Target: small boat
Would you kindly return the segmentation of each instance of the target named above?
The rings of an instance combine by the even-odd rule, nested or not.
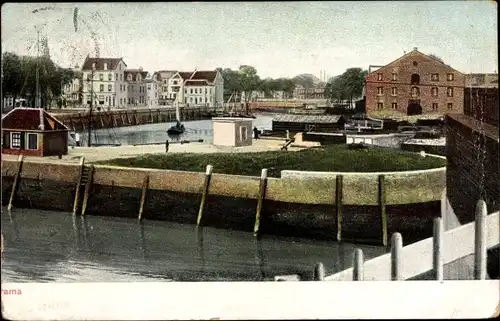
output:
[[[176,124],[167,130],[167,133],[173,135],[179,135],[183,133],[184,133],[185,129],[184,125],[180,124]]]

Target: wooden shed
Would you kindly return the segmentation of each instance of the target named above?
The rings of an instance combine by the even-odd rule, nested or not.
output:
[[[12,110],[2,117],[2,153],[15,155],[22,154],[28,156],[50,156],[67,155],[68,151],[68,135],[69,129],[62,123],[41,108],[30,108],[20,107]]]
[[[273,132],[284,132],[287,130],[291,132],[308,132],[312,131],[321,132],[332,132],[340,130],[344,128],[345,120],[342,115],[296,115],[284,114],[282,115],[275,116],[272,122],[272,128]]]
[[[220,146],[229,146],[233,147],[248,146],[252,146],[252,118],[221,117],[216,118],[212,118],[213,124],[213,145]]]

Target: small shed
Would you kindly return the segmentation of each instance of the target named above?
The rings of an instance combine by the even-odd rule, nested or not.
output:
[[[321,132],[333,132],[344,128],[345,120],[342,115],[300,115],[282,114],[275,117],[272,122],[272,130],[276,132],[285,132],[287,129],[291,132],[308,132],[312,131]]]
[[[252,146],[252,134],[253,126],[252,118],[221,117],[212,118],[213,124],[213,145],[220,146],[229,146],[233,147],[248,146]]]
[[[68,127],[41,108],[31,108],[19,107],[12,110],[2,117],[2,153],[9,154],[32,156],[50,156],[67,155],[68,151]]]

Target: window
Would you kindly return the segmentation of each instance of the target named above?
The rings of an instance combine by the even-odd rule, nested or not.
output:
[[[383,74],[382,73],[378,73],[377,75],[377,79],[378,81],[382,81],[383,79]]]
[[[432,106],[432,110],[438,110],[438,103],[433,103]]]
[[[130,97],[127,98],[127,103],[130,104],[131,102]]]
[[[247,134],[247,127],[245,126],[241,126],[240,129],[240,141],[246,141],[248,137]]]
[[[110,83],[108,86],[108,91],[112,92],[110,91],[112,91],[112,86]]]
[[[438,73],[435,73],[431,74],[431,81],[439,81],[439,75]]]
[[[164,83],[165,84],[167,84],[167,80],[165,78]]]
[[[190,88],[190,93],[193,94],[193,88]]]
[[[187,88],[185,88],[185,92],[187,95]]]
[[[449,103],[447,104],[448,110],[452,110],[453,108],[453,103]]]
[[[190,97],[190,103],[194,102],[193,101],[193,97]]]
[[[112,73],[109,73],[108,76],[108,81],[112,81]]]
[[[203,103],[203,97],[200,97],[200,103]]]
[[[209,93],[208,92],[208,89],[206,87],[205,89],[205,94]]]
[[[382,110],[383,108],[383,104],[384,103],[381,102],[377,103],[377,108],[378,110]]]
[[[433,87],[431,90],[431,95],[435,97],[439,96],[438,95],[438,87]]]
[[[151,90],[151,85],[148,85],[147,88],[149,90]]]
[[[3,138],[2,147],[6,148],[10,148],[10,134],[6,132],[3,133]]]
[[[195,88],[195,94],[199,93],[198,92],[198,88]]]
[[[99,96],[99,104],[103,105],[104,103],[104,96],[100,95],[102,96]]]
[[[383,95],[383,87],[378,87],[377,90],[377,95]]]
[[[447,96],[449,97],[453,97],[453,89],[452,87],[448,87],[447,90]]]
[[[397,74],[396,73],[392,73],[392,81],[396,81],[397,79]]]
[[[414,67],[418,66],[418,63],[416,61],[413,61],[413,66],[416,66]]]
[[[212,88],[210,88],[209,91],[210,94],[212,94]]]
[[[11,148],[16,149],[20,149],[21,147],[21,133],[19,132],[12,132],[11,135]]]
[[[412,87],[411,94],[414,98],[415,97],[420,95],[420,91],[418,87]]]
[[[132,75],[130,74],[128,74],[127,79],[128,81],[132,81]]]
[[[123,74],[120,74],[120,81],[123,81]]]
[[[420,80],[420,76],[417,74],[412,74],[411,77],[411,84],[419,84]]]
[[[173,85],[177,85],[178,83],[177,79],[176,81],[175,79],[173,82]]]
[[[91,74],[89,74],[91,73],[87,74],[87,80],[90,81],[91,79]]]
[[[103,81],[104,77],[104,76],[101,72],[99,75],[99,80],[102,81]]]
[[[393,102],[395,103],[392,103],[392,109],[397,110],[397,103]]]
[[[392,96],[397,96],[398,90],[397,92],[397,87],[392,87],[392,91],[391,92]]]
[[[103,92],[104,90],[104,85],[102,84],[100,84],[100,91]]]
[[[107,63],[104,63],[104,68],[102,69],[107,70]]]
[[[119,74],[115,73],[115,78],[116,82],[118,79],[118,75]]]
[[[449,81],[453,81],[454,79],[454,74],[452,73],[448,73],[447,76],[447,80]]]

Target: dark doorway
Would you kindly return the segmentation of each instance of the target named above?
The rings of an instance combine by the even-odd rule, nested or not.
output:
[[[409,116],[414,115],[418,115],[422,114],[423,110],[421,106],[419,101],[409,101],[409,103],[407,109],[407,115]]]
[[[411,84],[414,85],[416,84],[417,86],[420,82],[420,76],[417,74],[412,74],[411,77]]]

